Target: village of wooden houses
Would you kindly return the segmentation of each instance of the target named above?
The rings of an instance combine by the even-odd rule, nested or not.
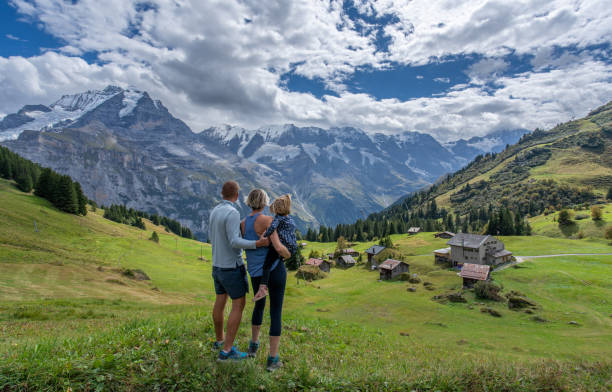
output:
[[[491,235],[484,235],[464,233],[454,233],[446,231],[432,234],[435,238],[447,239],[446,247],[433,251],[432,263],[439,266],[457,270],[458,279],[462,279],[463,288],[471,288],[479,281],[488,281],[495,269],[504,268],[517,262],[501,240]],[[377,276],[380,281],[390,281],[402,276],[410,278],[410,266],[406,261],[389,258],[380,259],[380,257],[387,248],[381,244],[372,246],[363,252],[367,258],[352,248],[336,249],[335,253],[329,253],[323,257],[310,257],[305,262],[305,266],[297,273],[308,274],[312,275],[313,268],[324,273],[330,273],[333,267],[345,269],[353,267],[363,262],[370,270],[380,272]],[[410,236],[421,232],[421,227],[411,227],[406,234]],[[307,247],[308,243],[302,243],[302,247]]]

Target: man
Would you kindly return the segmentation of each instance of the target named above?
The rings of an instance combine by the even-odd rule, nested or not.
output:
[[[239,196],[239,185],[233,181],[227,181],[222,188],[223,201],[211,211],[209,225],[209,238],[212,245],[213,267],[212,275],[215,287],[216,299],[213,310],[213,318],[216,336],[215,349],[221,349],[218,356],[219,361],[247,359],[247,354],[237,350],[233,345],[241,320],[246,301],[245,297],[248,290],[248,281],[242,255],[242,249],[253,249],[269,245],[269,240],[262,238],[256,241],[242,239],[240,229],[240,216],[235,204]],[[227,321],[227,332],[224,340],[223,321],[224,311],[228,296],[232,299],[232,308]]]

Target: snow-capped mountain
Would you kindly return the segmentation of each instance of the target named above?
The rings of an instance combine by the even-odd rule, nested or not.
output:
[[[248,129],[230,126],[211,128],[199,133],[192,132],[186,124],[171,115],[161,102],[152,100],[146,92],[110,86],[102,90],[64,96],[51,105],[28,105],[0,121],[0,142],[24,157],[70,175],[81,183],[86,194],[100,204],[122,203],[132,207],[169,216],[188,226],[202,239],[206,236],[208,212],[219,200],[220,186],[225,180],[236,179],[246,193],[257,186],[268,190],[272,197],[285,193],[293,194],[295,216],[299,227],[348,223],[389,205],[401,196],[431,183],[442,174],[457,170],[488,147],[484,139],[458,142],[444,147],[429,135],[411,132],[396,135],[368,134],[356,128],[323,128],[285,125]]]
[[[92,90],[82,93],[62,96],[59,100],[49,106],[41,105],[26,105],[17,113],[6,116],[0,123],[0,141],[16,139],[24,130],[49,130],[54,128],[70,126],[73,122],[115,96],[122,94],[122,108],[119,113],[119,118],[129,115],[136,106],[138,102],[146,93],[133,89],[124,90],[114,86],[109,86],[102,91]]]

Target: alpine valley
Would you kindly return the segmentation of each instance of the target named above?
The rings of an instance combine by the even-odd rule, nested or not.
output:
[[[165,106],[142,91],[109,86],[102,90],[64,96],[51,105],[27,105],[15,114],[10,114],[0,121],[0,143],[24,157],[68,175],[80,182],[86,195],[100,205],[119,204],[170,217],[191,228],[198,238],[206,238],[208,212],[219,200],[220,185],[227,179],[236,179],[245,192],[257,186],[266,189],[272,197],[291,192],[294,202],[294,214],[300,229],[351,222],[390,205],[400,197],[431,184],[444,174],[457,171],[479,154],[502,151],[508,144],[515,144],[527,130],[513,130],[442,144],[429,135],[409,131],[397,134],[367,133],[357,128],[334,128],[298,127],[291,124],[250,129],[231,126],[214,127],[195,134],[183,121],[172,116]]]

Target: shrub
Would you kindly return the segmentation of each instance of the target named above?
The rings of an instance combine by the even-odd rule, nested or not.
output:
[[[566,209],[564,209],[559,212],[558,221],[559,226],[569,226],[573,224],[574,223],[571,217],[570,212]]]
[[[612,226],[608,226],[606,229],[605,234],[605,238],[609,240],[612,240]]]
[[[153,232],[150,238],[148,239],[156,243],[159,243],[159,237],[157,233],[158,232],[153,231]]]
[[[474,289],[475,294],[477,298],[498,301],[503,301],[503,298],[498,294],[501,292],[502,288],[498,285],[490,281],[480,281],[475,284]]]
[[[602,219],[602,211],[600,207],[598,206],[592,206],[591,209],[591,216],[592,220],[597,221],[603,220]]]
[[[326,278],[327,274],[319,269],[317,266],[309,265],[301,265],[295,275],[299,279],[303,279],[307,281],[312,281],[321,279]]]

